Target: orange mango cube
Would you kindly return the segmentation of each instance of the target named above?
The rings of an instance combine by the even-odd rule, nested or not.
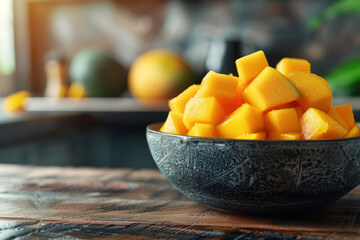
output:
[[[270,67],[266,67],[248,86],[244,91],[242,96],[244,101],[261,110],[261,111],[265,111],[273,108],[296,100],[302,97],[301,93],[297,89],[287,78],[275,69]]]
[[[196,93],[195,97],[211,97],[211,96],[215,97],[222,106],[226,107],[232,100],[235,96],[237,88],[238,82],[238,78],[236,77],[223,74],[216,73],[212,71],[209,71],[202,81],[200,89]]]
[[[174,134],[185,135],[187,131],[183,123],[183,114],[181,114],[170,111],[167,118],[165,122],[162,126],[159,131],[161,132],[170,133]]]
[[[349,127],[347,123],[344,120],[333,106],[330,106],[328,113],[328,115],[336,120],[348,130],[352,127],[351,126]]]
[[[356,137],[360,136],[360,129],[359,125],[355,123],[354,125],[348,132],[344,137],[345,138]]]
[[[192,97],[187,103],[185,107],[184,115],[183,120],[185,126],[189,131],[193,127],[195,123],[205,123],[215,125],[222,120],[225,116],[225,111],[215,97],[208,97],[202,98]]]
[[[284,133],[270,132],[268,135],[268,139],[277,140],[299,140],[303,139],[301,133]]]
[[[301,125],[302,129],[301,132],[303,135],[304,139],[320,139],[337,138],[341,138],[346,135],[348,131],[337,121],[322,111],[314,108],[309,108],[303,115],[300,120]]]
[[[246,56],[242,57],[237,60],[236,59],[236,64],[238,75],[242,80],[245,84],[249,84],[264,68],[268,66],[268,62],[263,51],[259,51],[255,52]]]
[[[342,118],[346,124],[346,128],[347,126],[349,130],[355,123],[355,118],[354,120],[353,110],[351,104],[346,104],[342,105],[334,107],[335,109],[339,114]]]
[[[246,134],[260,132],[265,130],[265,124],[262,112],[252,106],[248,104],[244,104],[236,110],[231,114],[222,122],[217,126],[217,132],[220,137],[225,138],[235,138],[241,135]]]
[[[310,63],[306,60],[305,59],[291,58],[283,58],[276,66],[276,70],[278,70],[278,71],[286,76],[290,73],[294,71],[299,71],[306,72],[310,73],[310,69],[311,67]]]
[[[243,134],[236,137],[236,139],[249,140],[262,140],[266,139],[267,135],[267,132],[265,131],[260,131],[262,132],[253,133]]]
[[[209,137],[216,138],[217,136],[215,128],[213,125],[200,123],[195,123],[193,127],[191,128],[187,134],[188,136],[205,137]]]
[[[169,106],[170,110],[174,112],[183,114],[185,109],[185,106],[189,99],[193,97],[197,92],[200,87],[200,85],[195,85],[190,86],[176,97],[169,100]]]
[[[301,127],[299,119],[296,111],[295,108],[287,108],[285,109],[273,110],[265,114],[264,117],[266,125],[268,132],[284,133],[289,132],[299,132],[301,131]]]
[[[319,76],[310,73],[304,72],[294,71],[296,72],[292,72],[287,76],[289,79],[296,87],[301,93],[303,97],[297,100],[299,104],[305,111],[309,108],[315,108],[327,113],[331,105],[332,99],[332,92],[330,86],[327,81]]]

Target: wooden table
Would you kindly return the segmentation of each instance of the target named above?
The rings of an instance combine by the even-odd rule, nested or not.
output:
[[[360,188],[355,189],[345,197],[332,205],[326,210],[309,212],[302,215],[280,216],[253,216],[236,214],[215,210],[187,198],[181,194],[165,180],[158,170],[105,169],[19,166],[13,165],[0,165],[0,239],[46,239],[50,238],[81,239],[236,239],[339,239],[345,238],[349,239],[360,238],[360,219],[359,215],[360,199]]]

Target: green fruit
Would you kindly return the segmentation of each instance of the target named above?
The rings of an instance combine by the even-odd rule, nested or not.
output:
[[[329,74],[324,77],[329,83],[333,92],[334,96],[360,96],[360,57],[356,57],[345,62],[334,68]]]
[[[85,88],[86,92],[89,97],[117,97],[120,93],[126,89],[126,70],[108,55],[98,50],[94,49],[85,49],[78,53],[74,58],[71,64],[70,69],[70,77],[72,82],[76,82],[81,84]]]

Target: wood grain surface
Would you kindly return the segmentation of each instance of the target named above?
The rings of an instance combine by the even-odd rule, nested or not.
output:
[[[105,169],[83,168],[39,167],[8,165],[0,165],[0,239],[63,239],[222,239],[360,239],[360,219],[359,215],[360,201],[360,188],[355,189],[342,199],[323,209],[317,211],[305,212],[300,215],[278,216],[256,216],[236,214],[213,209],[191,200],[185,197],[166,181],[158,170]]]

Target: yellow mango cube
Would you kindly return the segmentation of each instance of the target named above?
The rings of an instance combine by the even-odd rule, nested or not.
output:
[[[238,81],[237,77],[216,73],[212,71],[209,71],[202,81],[201,86],[197,93],[196,93],[195,97],[211,97],[211,96],[215,97],[222,106],[225,107],[230,103],[235,96],[237,88]]]
[[[353,126],[344,137],[345,138],[357,137],[360,136],[360,129],[359,125],[355,123]]]
[[[301,133],[282,133],[274,132],[270,132],[268,135],[268,139],[277,140],[299,140],[303,139]]]
[[[244,104],[236,110],[231,114],[222,122],[216,127],[218,135],[223,138],[235,138],[241,135],[246,134],[260,132],[265,130],[265,124],[262,112],[252,106],[248,104]]]
[[[216,125],[225,117],[225,112],[223,108],[220,104],[215,97],[208,97],[202,98],[192,97],[187,103],[185,107],[184,115],[183,120],[185,126],[189,131],[193,127],[195,123],[205,123],[209,124]]]
[[[302,97],[301,93],[298,90],[287,78],[275,69],[270,67],[266,67],[248,86],[243,93],[243,101],[248,103],[262,111],[265,111],[273,108],[296,100]]]
[[[195,85],[190,86],[176,97],[169,100],[169,106],[170,110],[174,112],[183,114],[185,109],[185,106],[189,99],[195,96],[195,95],[200,87],[200,85]]]
[[[352,127],[348,125],[344,120],[333,106],[330,106],[328,113],[328,115],[336,120],[341,124],[348,130]]]
[[[304,138],[308,140],[311,139],[320,139],[337,138],[341,138],[346,135],[348,131],[337,121],[322,111],[314,108],[309,108],[303,115],[300,120],[301,126],[302,128],[301,132]]]
[[[296,110],[298,117],[298,118],[302,118],[301,117],[304,112],[304,111],[299,105],[296,101],[295,101],[279,106],[278,106],[273,109],[277,109],[294,108]]]
[[[25,104],[26,106],[27,101],[30,96],[29,92],[25,91],[19,91],[6,97],[2,104],[3,106],[3,110],[7,112],[19,111],[24,110]]]
[[[336,111],[337,111],[344,121],[345,123],[349,130],[353,125],[354,127],[355,121],[353,113],[353,110],[351,104],[343,104],[345,105],[336,106],[334,107]]]
[[[187,134],[189,136],[203,137],[207,137],[216,138],[217,136],[215,128],[213,125],[200,123],[195,123],[193,127],[191,128]]]
[[[236,137],[236,139],[249,140],[262,140],[266,139],[267,135],[267,132],[265,131],[260,131],[262,132],[253,133],[243,134]]]
[[[283,109],[273,110],[265,114],[264,117],[266,125],[268,132],[284,133],[291,132],[298,132],[298,134],[301,130],[301,127],[299,119],[296,111],[295,108],[287,108]]]
[[[185,135],[187,131],[183,123],[183,114],[181,114],[170,111],[167,118],[165,122],[162,126],[159,131],[161,132],[170,133],[174,134]]]
[[[242,57],[237,60],[236,59],[236,64],[238,75],[242,80],[245,84],[249,84],[264,68],[268,66],[268,62],[263,51],[259,51],[255,52],[246,56]]]
[[[310,70],[311,66],[310,63],[306,60],[305,59],[291,58],[283,58],[276,66],[276,70],[278,70],[278,71],[286,76],[290,73],[294,71],[297,71],[306,72],[310,73],[311,69]]]
[[[290,73],[287,77],[296,87],[301,93],[303,97],[298,99],[297,101],[302,108],[306,111],[309,108],[315,108],[320,110],[324,112],[328,112],[332,102],[332,92],[330,86],[327,81],[319,76],[310,73],[304,72],[295,71]]]

